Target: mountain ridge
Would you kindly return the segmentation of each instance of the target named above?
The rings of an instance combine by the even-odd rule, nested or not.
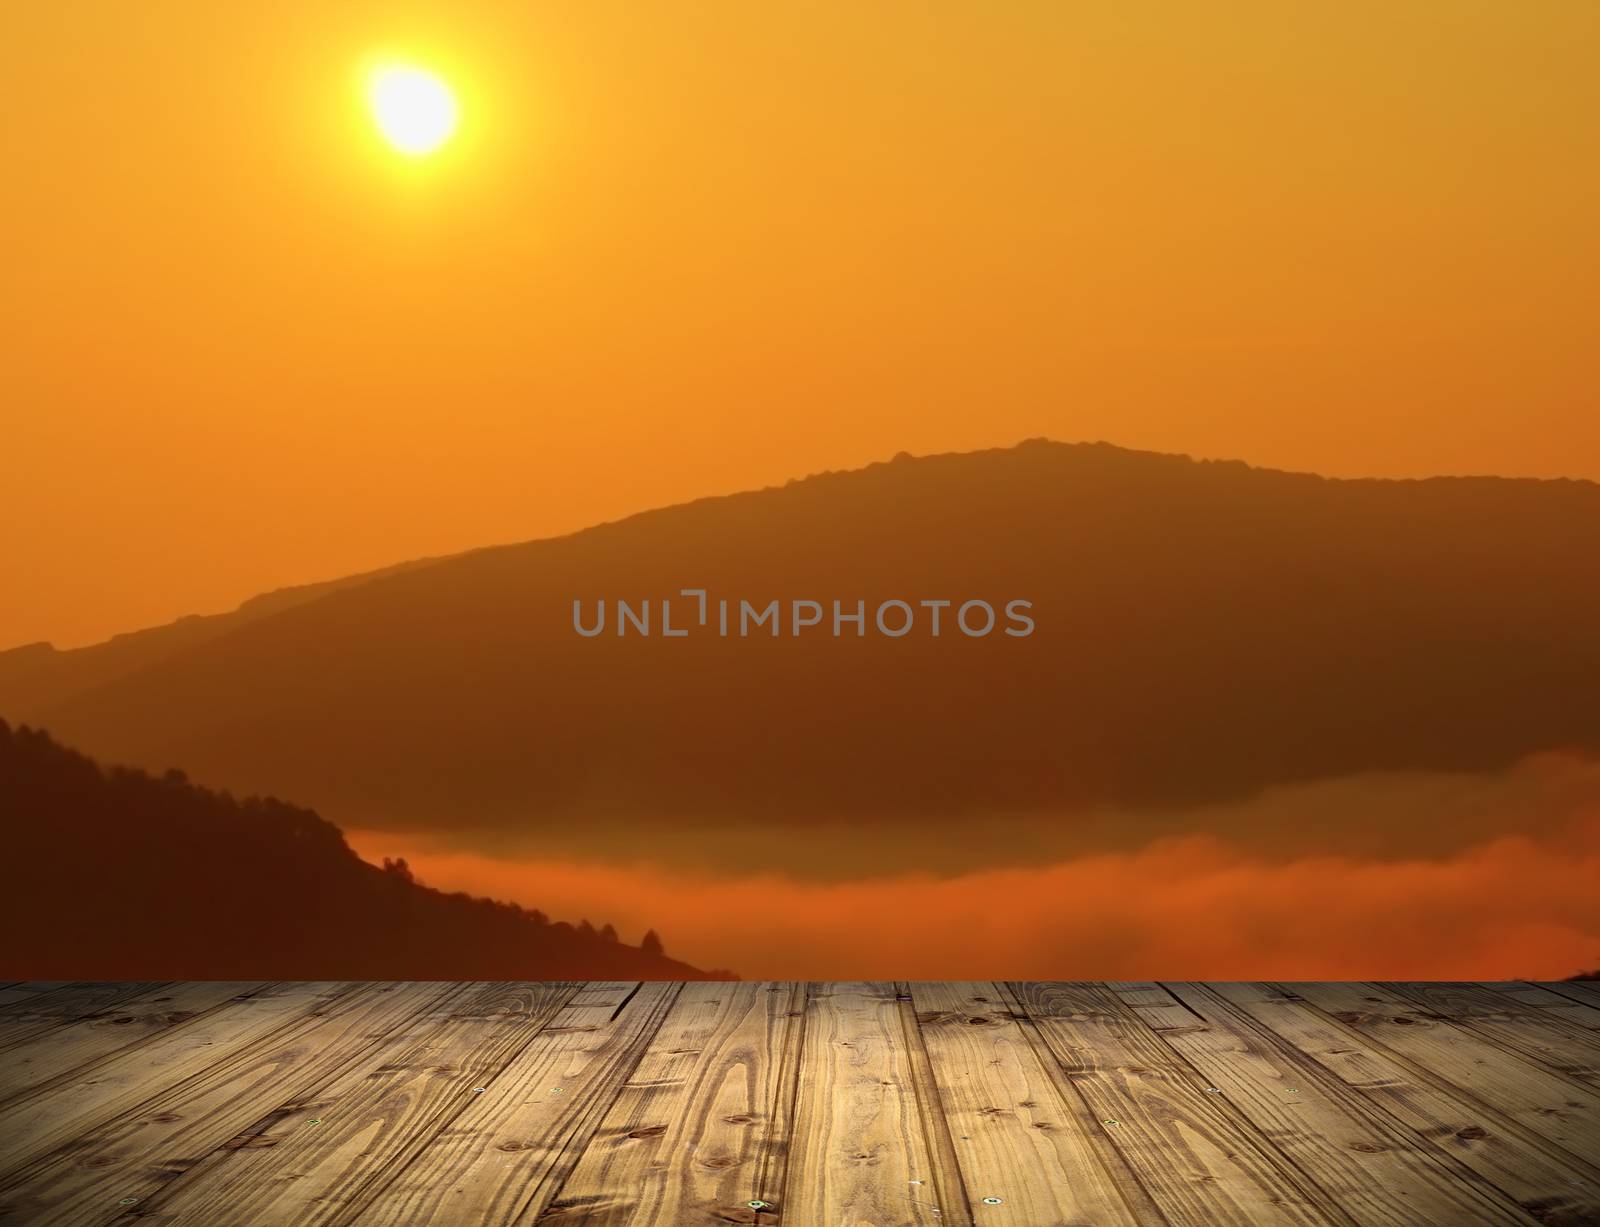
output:
[[[896,460],[644,512],[565,535],[453,555],[302,601],[124,677],[19,711],[0,676],[0,712],[53,726],[94,752],[154,767],[180,761],[210,782],[299,796],[357,826],[487,831],[490,840],[582,820],[637,829],[694,817],[709,825],[1044,811],[1098,803],[1199,803],[1265,787],[1361,770],[1489,770],[1541,749],[1600,744],[1583,686],[1600,682],[1600,585],[1582,561],[1600,554],[1600,485],[1573,479],[1483,478],[1339,479],[1092,444],[1029,442],[1010,448]],[[687,586],[734,598],[1032,598],[1040,630],[1028,640],[682,639],[576,638],[569,623],[572,600],[664,598]]]
[[[1162,459],[1200,466],[1222,466],[1285,477],[1344,484],[1418,485],[1433,483],[1499,483],[1600,488],[1600,480],[1567,476],[1547,477],[1509,476],[1488,473],[1438,474],[1416,477],[1331,476],[1308,470],[1284,469],[1231,458],[1197,456],[1125,447],[1102,440],[1065,442],[1038,435],[1008,446],[917,455],[903,451],[886,460],[873,461],[854,469],[822,469],[778,483],[728,493],[705,495],[634,512],[563,533],[485,545],[450,553],[402,560],[346,576],[289,585],[248,596],[232,609],[207,614],[187,613],[167,622],[117,632],[103,640],[61,649],[50,640],[35,640],[0,649],[0,685],[9,680],[8,662],[75,655],[142,637],[171,633],[201,623],[241,625],[255,618],[240,615],[266,616],[347,587],[489,551],[515,549],[539,542],[570,538],[669,511],[774,491],[805,483],[865,472],[898,463],[999,454],[1035,446],[1104,449],[1130,456]]]

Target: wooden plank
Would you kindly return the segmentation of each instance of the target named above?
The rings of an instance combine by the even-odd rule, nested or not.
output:
[[[103,1221],[110,1209],[123,1204],[139,1204],[260,1118],[264,1107],[311,1095],[339,1070],[362,1059],[366,1052],[412,1015],[445,994],[458,995],[460,987],[434,984],[374,984],[359,987],[294,1020],[291,1024],[142,1103],[133,1112],[31,1164],[6,1184],[0,1199],[0,1215],[41,1227]]]
[[[938,1164],[945,1147],[929,1137],[918,1096],[904,1013],[893,986],[842,982],[813,985],[805,1011],[805,1041],[790,1166],[782,1203],[785,1227],[885,1227],[891,1225],[971,1222],[966,1205],[935,1204],[926,1191],[949,1186],[955,1175]]]
[[[20,982],[13,982],[0,986],[0,1010],[16,1004],[33,1000],[38,996],[38,990]]]
[[[6,1140],[0,1155],[0,1188],[5,1187],[21,1168],[73,1140],[94,1133],[163,1092],[351,990],[351,986],[303,983],[276,985],[200,1020],[195,1026],[168,1033],[99,1064],[86,1076],[60,1078],[25,1090],[0,1109],[0,1136]]]
[[[1508,998],[1523,1006],[1533,1008],[1541,1014],[1562,1019],[1590,1032],[1600,1032],[1600,1008],[1574,1000],[1552,990],[1551,986],[1522,981],[1504,981],[1500,982],[1482,982],[1479,986]],[[1594,1041],[1600,1045],[1600,1035],[1594,1035]]]
[[[1275,1223],[1350,1225],[1352,1221],[1325,1191],[1292,1164],[1231,1105],[1205,1090],[1210,1085],[1111,993],[1095,985],[1039,982],[1007,985],[1067,1084],[1083,1098],[1168,1221],[1177,1227]]]
[[[1265,984],[1210,984],[1208,990],[1246,1014],[1346,1083],[1424,1140],[1453,1157],[1508,1194],[1529,1213],[1547,1223],[1600,1222],[1600,1170],[1575,1158],[1488,1104],[1384,1048],[1366,1043],[1364,1038],[1297,995]]]
[[[987,1224],[1027,1227],[1044,1223],[1145,1224],[1162,1222],[1158,1211],[1082,1099],[1047,1068],[1003,989],[993,983],[930,983],[909,985],[935,1086],[930,1095],[947,1120],[967,1199]]]
[[[1519,1057],[1470,1030],[1448,1021],[1428,1017],[1416,1005],[1376,984],[1280,984],[1279,989],[1299,995],[1364,1040],[1406,1060],[1416,1067],[1565,1149],[1576,1158],[1592,1154],[1600,1128],[1600,1093]]]
[[[37,1000],[43,994],[66,987],[69,982],[23,981],[19,982],[7,982],[0,990],[0,1019],[4,1019],[17,1005]]]
[[[1325,1223],[1380,1225],[1600,1222],[1600,1088],[1588,1083],[1592,1007],[1562,984],[1242,985],[894,985],[628,984],[585,985],[562,1007],[553,985],[266,985],[109,986],[31,985],[0,1016],[42,1027],[0,1067],[0,1220],[31,1224],[282,1222],[324,1227],[472,1222],[670,1225],[696,1223],[871,1225]]]
[[[1600,980],[1569,980],[1557,982],[1544,982],[1544,986],[1571,996],[1575,999],[1600,1005]]]
[[[168,982],[74,982],[34,994],[0,1007],[0,1052],[7,1052],[59,1026],[95,1017],[125,1001],[136,999],[166,987]]]
[[[371,1190],[366,1205],[349,1205],[332,1223],[435,1225],[442,1227],[462,1223],[531,1224],[547,1211],[570,1210],[552,1201],[646,1048],[682,986],[676,983],[593,983],[579,992],[415,1162],[397,1172],[385,1188]]]
[[[1466,983],[1427,982],[1383,984],[1385,989],[1412,1004],[1426,1016],[1455,1023],[1520,1056],[1592,1088],[1600,1088],[1600,1037],[1583,1026],[1518,1002],[1483,985]]]
[[[86,1016],[117,1002],[161,987],[170,982],[150,981],[70,981],[66,982],[24,982],[13,984],[12,988],[23,993],[22,997],[0,1008],[0,1019],[10,1019],[24,1013],[59,1019],[73,1019]]]
[[[1532,986],[1583,1008],[1585,1012],[1580,1016],[1586,1025],[1600,1030],[1600,982],[1590,981],[1536,982]]]
[[[488,1085],[577,990],[564,983],[498,983],[466,986],[417,1012],[356,1063],[337,1073],[328,1084],[262,1115],[211,1155],[141,1203],[140,1218],[201,1224],[230,1221],[320,1224],[370,1200],[371,1192],[415,1159]]]
[[[801,984],[699,983],[685,986],[555,1200],[561,1225],[667,1227],[690,1222],[775,1222],[784,1183],[785,1155],[792,1123],[806,990]]]
[[[139,988],[147,988],[158,982],[131,982],[71,981],[53,982],[34,981],[30,982],[10,982],[9,987],[22,993],[17,999],[0,1006],[0,1020],[12,1017],[25,1008],[27,1003],[55,998],[59,1006],[48,1013],[58,1017],[64,1013],[73,1015],[78,1011],[65,1005],[69,998],[108,994],[125,995]]]
[[[1238,1109],[1272,1144],[1334,1196],[1354,1221],[1376,1227],[1408,1227],[1416,1223],[1535,1224],[1538,1220],[1487,1181],[1392,1118],[1344,1082],[1202,984],[1172,984],[1164,1000],[1132,1002],[1135,1012],[1217,1089],[1206,1089]]]
[[[972,1204],[968,1197],[956,1151],[956,1137],[945,1115],[931,1059],[923,1038],[914,1000],[908,983],[896,982],[894,989],[899,1010],[902,1032],[906,1038],[912,1092],[921,1117],[923,1132],[931,1151],[932,1177],[925,1185],[916,1186],[917,1192],[931,1201],[942,1222],[972,1223]]]
[[[67,1074],[83,1074],[95,1063],[204,1017],[210,1012],[266,988],[263,982],[201,982],[172,985],[122,1002],[86,1018],[65,1022],[39,1035],[0,1062],[0,1105],[21,1094]]]

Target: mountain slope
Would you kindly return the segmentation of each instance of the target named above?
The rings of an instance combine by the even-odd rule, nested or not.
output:
[[[160,779],[128,769],[105,771],[41,733],[0,723],[0,797],[10,870],[0,900],[0,929],[28,940],[6,943],[0,974],[21,979],[442,979],[701,978],[704,973],[674,960],[508,905],[430,890],[414,881],[403,862],[378,869],[356,858],[337,829],[311,812],[271,799],[242,801],[193,787],[177,772]]]
[[[44,723],[98,755],[154,767],[180,762],[208,782],[305,798],[349,825],[477,832],[485,844],[574,828],[671,831],[677,824],[800,824],[1054,811],[1094,803],[1188,804],[1243,795],[1269,785],[1366,770],[1488,770],[1549,747],[1600,745],[1600,488],[1588,483],[1471,478],[1352,482],[1089,445],[1034,442],[1008,450],[909,459],[648,513],[558,539],[479,551],[330,592],[88,690],[15,702],[0,680],[0,713]],[[670,597],[689,586],[735,599],[940,600],[1032,601],[1033,636],[779,637],[578,637],[571,602]]]
[[[5,696],[6,711],[28,711],[57,704],[74,695],[93,690],[197,646],[222,637],[254,621],[316,599],[331,592],[416,567],[429,565],[433,559],[422,559],[338,579],[280,589],[250,598],[231,612],[208,615],[190,615],[161,626],[120,634],[100,644],[62,651],[43,641],[0,652],[0,694]]]

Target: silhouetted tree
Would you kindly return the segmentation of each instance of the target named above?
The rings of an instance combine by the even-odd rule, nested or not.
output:
[[[663,944],[659,936],[654,929],[649,929],[641,940],[640,947],[641,951],[648,955],[657,956],[664,956]]]
[[[356,857],[337,828],[314,813],[270,797],[238,799],[185,782],[170,772],[158,777],[130,768],[103,768],[31,728],[0,723],[0,820],[10,872],[0,879],[0,933],[23,937],[0,943],[0,975],[7,979],[450,979],[615,979],[698,976],[696,969],[615,940],[614,929],[551,923],[546,915],[458,892],[446,894],[418,883],[405,858],[385,858],[379,867]]]

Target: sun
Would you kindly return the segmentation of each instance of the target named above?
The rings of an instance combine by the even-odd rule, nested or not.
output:
[[[369,73],[367,81],[367,99],[375,123],[381,135],[398,152],[411,157],[421,157],[433,153],[450,140],[458,125],[459,109],[455,95],[447,83],[435,73],[415,65],[391,63],[378,66]]]

